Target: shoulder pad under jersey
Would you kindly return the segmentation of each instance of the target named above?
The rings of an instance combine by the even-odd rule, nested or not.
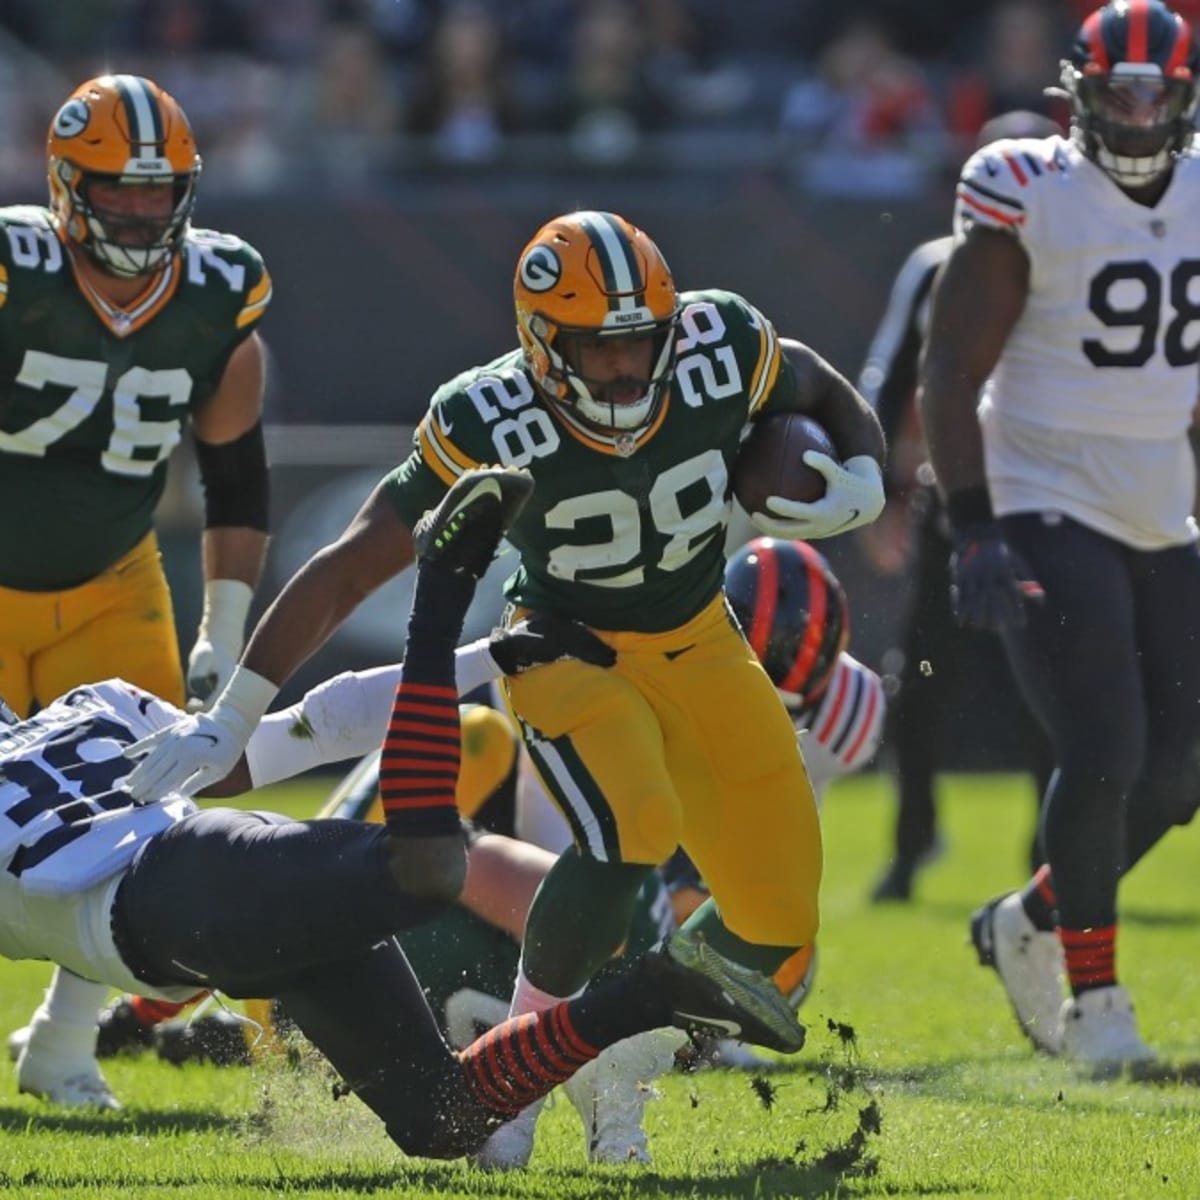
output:
[[[1069,142],[1056,135],[1048,138],[1003,139],[983,147],[970,158],[963,168],[957,190],[954,222],[956,235],[961,236],[974,225],[982,225],[1022,236],[1030,218],[1039,192],[1048,181],[1070,170]]]
[[[417,450],[426,465],[448,486],[463,472],[480,466],[507,461],[497,443],[513,420],[521,421],[520,414],[536,401],[534,386],[524,367],[521,352],[514,351],[482,366],[463,372],[438,388],[417,427],[415,437]]]
[[[742,381],[747,415],[756,413],[770,395],[780,371],[781,355],[778,336],[772,322],[753,305],[738,294],[720,289],[683,292],[680,297],[681,315],[676,345],[678,366],[682,366],[687,355],[697,353],[713,356],[732,352]]]
[[[201,288],[229,301],[235,327],[244,330],[256,324],[266,310],[272,298],[272,282],[262,257],[251,245],[236,235],[212,230],[191,228],[187,232],[182,253],[183,284]]]

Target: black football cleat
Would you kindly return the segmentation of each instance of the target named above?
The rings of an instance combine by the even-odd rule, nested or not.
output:
[[[96,1052],[97,1059],[111,1058],[120,1055],[136,1055],[150,1048],[153,1043],[153,1027],[138,1020],[129,996],[120,996],[99,1013]]]
[[[794,1053],[804,1046],[806,1031],[782,993],[770,977],[730,960],[709,945],[702,933],[679,930],[646,956],[646,967],[671,1005],[673,1023],[691,1034],[732,1038],[786,1053]]]
[[[528,471],[512,468],[482,468],[466,472],[452,485],[436,508],[427,511],[416,523],[413,534],[417,558],[438,563],[457,574],[465,574],[477,580],[482,577],[494,557],[500,541],[533,491],[533,479]]]
[[[189,1020],[179,1019],[167,1021],[155,1027],[153,1033],[155,1047],[159,1058],[178,1066],[191,1062],[201,1062],[221,1066],[249,1066],[253,1060],[246,1031],[247,1023],[225,1010],[217,1009]]]

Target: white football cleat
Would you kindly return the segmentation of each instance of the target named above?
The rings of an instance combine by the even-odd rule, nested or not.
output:
[[[1038,931],[1026,913],[1019,893],[1013,892],[989,902],[971,917],[971,937],[981,964],[995,968],[1006,991],[1023,1033],[1040,1049],[1051,1054],[1060,1053],[1062,1028],[1060,1017],[1064,996],[1065,960],[1060,941],[1055,931]]]
[[[21,1035],[25,1035],[17,1059],[16,1074],[19,1093],[33,1095],[65,1108],[93,1108],[117,1111],[121,1106],[100,1071],[95,1055],[97,1028],[95,1024],[79,1026],[49,1019],[40,1008],[27,1027],[10,1036],[10,1044]]]
[[[9,1059],[15,1063],[29,1041],[32,1029],[27,1025],[12,1032],[8,1037],[6,1042]]]
[[[785,1065],[782,1060],[765,1058],[745,1043],[732,1039],[717,1039],[704,1045],[697,1059],[697,1066],[717,1069],[756,1072],[767,1072],[782,1069]]]
[[[646,1101],[660,1096],[652,1081],[673,1069],[676,1051],[688,1040],[685,1033],[675,1029],[660,1029],[645,1032],[613,1044],[564,1083],[563,1088],[583,1122],[590,1162],[608,1164],[633,1163],[647,1165],[652,1161],[642,1123]]]
[[[545,1102],[543,1098],[523,1110],[516,1118],[495,1130],[481,1147],[472,1156],[472,1164],[481,1169],[497,1171],[518,1169],[526,1167],[532,1154],[537,1119]]]
[[[1061,1007],[1060,1045],[1063,1056],[1071,1060],[1094,1068],[1099,1075],[1119,1072],[1124,1065],[1154,1061],[1156,1054],[1142,1039],[1137,1028],[1132,1003],[1125,988],[1119,985],[1107,987],[1092,989],[1065,1001]]]

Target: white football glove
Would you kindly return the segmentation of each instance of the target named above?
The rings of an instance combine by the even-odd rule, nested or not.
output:
[[[203,614],[188,661],[187,674],[187,711],[202,712],[216,698],[230,678],[239,658],[244,644],[245,624],[253,593],[249,585],[239,580],[216,579],[205,582]]]
[[[125,782],[125,789],[137,804],[157,802],[169,793],[190,796],[225,777],[235,767],[250,737],[278,691],[277,684],[239,665],[209,713],[192,714],[134,743],[126,751],[127,758],[142,758]]]
[[[803,461],[826,478],[826,494],[814,502],[806,503],[775,496],[768,497],[764,502],[768,512],[749,513],[750,519],[757,529],[770,536],[785,539],[816,539],[842,533],[875,520],[884,507],[885,497],[881,470],[875,459],[867,455],[852,456],[843,465],[821,451],[809,450],[803,456]]]

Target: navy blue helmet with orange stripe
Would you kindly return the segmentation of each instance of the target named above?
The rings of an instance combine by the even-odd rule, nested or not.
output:
[[[1087,17],[1078,32],[1069,57],[1062,62],[1061,84],[1072,105],[1072,133],[1086,154],[1125,189],[1136,189],[1153,182],[1170,169],[1175,157],[1191,143],[1197,97],[1196,84],[1200,60],[1189,23],[1160,0],[1113,0]]]
[[[602,435],[636,434],[651,426],[665,398],[674,372],[674,335],[680,308],[671,273],[657,245],[641,230],[616,213],[579,211],[556,217],[537,231],[520,255],[513,283],[518,332],[528,369],[539,389],[572,421]],[[647,337],[653,338],[650,373],[642,388],[612,388],[582,375],[575,346],[581,339]]]
[[[748,542],[729,558],[725,572],[725,591],[729,603],[749,643],[789,707],[798,710],[808,707],[820,698],[849,639],[850,621],[845,593],[826,559],[807,542],[761,537]]]
[[[64,238],[81,248],[106,271],[121,277],[134,277],[159,271],[184,238],[193,209],[201,161],[188,120],[178,102],[151,80],[128,74],[104,75],[84,82],[72,92],[52,119],[46,144],[51,208]],[[133,187],[170,184],[173,193],[169,212],[160,218],[107,211],[91,197],[91,189],[98,181]]]

